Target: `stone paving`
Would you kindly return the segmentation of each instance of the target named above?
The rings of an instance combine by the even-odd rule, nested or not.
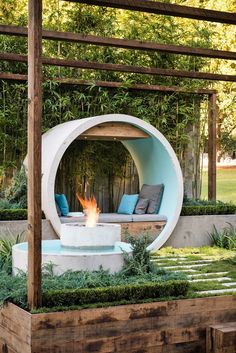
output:
[[[214,262],[215,261],[207,259],[205,260],[197,260],[189,259],[185,257],[167,256],[153,256],[152,261],[159,266],[169,271],[186,273],[190,283],[213,283],[213,288],[208,290],[195,291],[199,294],[219,294],[236,293],[236,284],[235,279],[231,278],[228,272],[216,272],[202,273],[197,270],[201,268]],[[226,287],[225,289],[214,289],[214,282]]]

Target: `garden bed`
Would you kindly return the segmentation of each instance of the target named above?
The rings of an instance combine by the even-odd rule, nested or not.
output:
[[[93,352],[108,353],[138,353],[157,353],[161,352],[176,353],[206,353],[206,328],[211,325],[220,323],[236,321],[236,297],[230,296],[204,298],[168,301],[102,308],[35,314],[31,314],[10,303],[0,311],[0,351],[4,353],[55,353],[89,353]]]

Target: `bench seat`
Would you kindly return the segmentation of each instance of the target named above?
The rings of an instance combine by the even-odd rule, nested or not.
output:
[[[102,223],[120,223],[141,222],[165,222],[167,221],[167,217],[163,215],[157,214],[146,214],[140,215],[132,214],[132,215],[113,213],[101,213],[99,216],[99,222]],[[61,223],[86,222],[85,221],[85,217],[83,213],[79,212],[70,212],[67,217],[60,217]]]

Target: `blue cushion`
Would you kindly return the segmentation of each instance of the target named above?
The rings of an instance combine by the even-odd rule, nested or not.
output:
[[[63,216],[67,216],[69,212],[69,206],[65,195],[63,194],[55,194],[55,200],[61,212],[62,217]]]
[[[122,197],[117,213],[120,214],[133,214],[134,210],[138,200],[139,196],[138,194],[130,195],[124,194]]]

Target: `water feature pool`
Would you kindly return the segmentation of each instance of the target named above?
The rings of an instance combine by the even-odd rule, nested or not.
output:
[[[93,271],[97,270],[102,266],[103,270],[108,270],[112,273],[119,271],[123,265],[123,258],[124,252],[131,254],[132,252],[132,248],[130,244],[123,242],[115,242],[114,246],[96,247],[83,248],[83,249],[72,247],[62,246],[61,240],[44,240],[42,243],[42,264],[44,265],[50,263],[54,264],[54,274],[61,274],[69,270],[76,271],[84,270]],[[20,270],[25,272],[27,271],[28,257],[28,243],[27,242],[14,245],[12,249],[13,261],[13,274],[16,275]]]

